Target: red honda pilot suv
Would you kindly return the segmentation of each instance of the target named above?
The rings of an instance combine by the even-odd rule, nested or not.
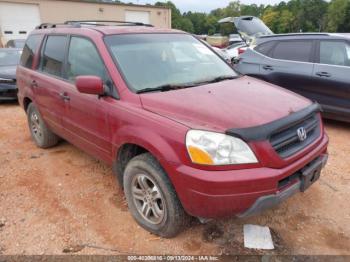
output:
[[[191,216],[199,218],[202,222],[211,219],[235,215],[239,217],[251,216],[278,204],[297,192],[303,192],[319,178],[321,170],[326,164],[328,139],[321,120],[319,105],[289,91],[253,78],[239,75],[209,47],[193,36],[181,31],[155,28],[137,23],[95,23],[79,21],[66,23],[61,25],[43,24],[31,33],[26,42],[17,72],[18,98],[27,115],[31,136],[38,147],[45,148],[55,146],[61,137],[95,157],[113,166],[113,171],[124,189],[129,209],[135,220],[144,228],[163,237],[173,237],[187,225]]]

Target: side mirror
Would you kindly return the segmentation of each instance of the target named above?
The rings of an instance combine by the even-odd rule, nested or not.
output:
[[[103,82],[101,78],[97,76],[77,76],[75,82],[76,88],[77,88],[79,92],[87,94],[99,95],[103,95],[104,93],[104,87]]]

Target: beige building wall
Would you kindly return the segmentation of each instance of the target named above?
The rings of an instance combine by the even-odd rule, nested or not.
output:
[[[125,11],[147,11],[150,15],[150,23],[156,27],[167,28],[171,28],[171,10],[167,8],[143,5],[132,5],[122,4],[86,2],[75,0],[4,0],[0,0],[0,2],[19,3],[38,4],[42,23],[61,23],[68,20],[118,20],[125,21]]]

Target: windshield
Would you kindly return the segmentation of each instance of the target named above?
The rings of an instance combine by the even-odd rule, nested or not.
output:
[[[17,65],[19,62],[21,54],[21,51],[17,50],[1,50],[0,48],[0,66],[6,66]]]
[[[130,88],[136,92],[145,89],[158,88],[165,85],[176,85],[181,86],[194,84],[214,80],[212,79],[223,77],[236,77],[237,75],[234,70],[205,45],[192,36],[184,34],[128,34],[126,35],[119,35],[107,36],[105,41],[111,52],[118,64]]]

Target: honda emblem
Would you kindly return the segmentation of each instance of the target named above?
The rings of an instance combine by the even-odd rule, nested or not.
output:
[[[298,137],[301,142],[305,140],[306,140],[307,137],[307,133],[305,128],[303,127],[301,127],[297,129],[297,133]]]

